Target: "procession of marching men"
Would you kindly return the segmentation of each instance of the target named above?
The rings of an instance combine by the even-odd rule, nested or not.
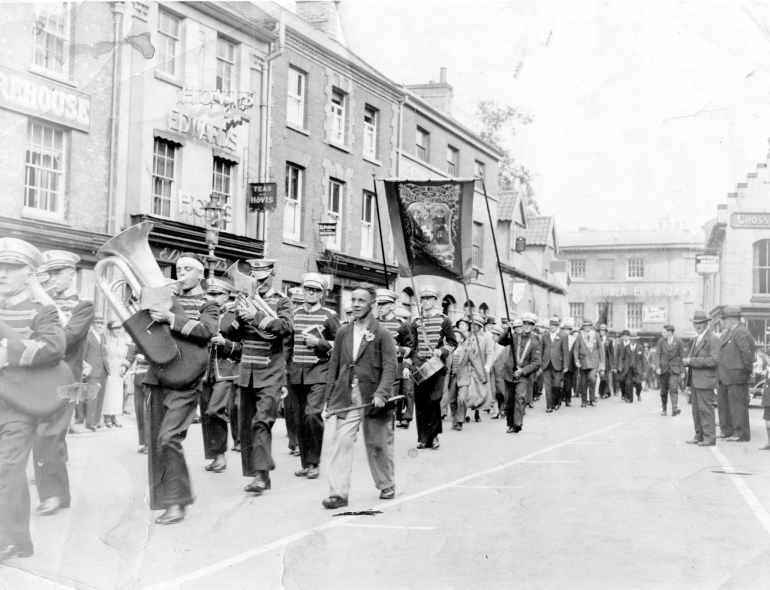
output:
[[[147,307],[151,323],[162,325],[180,347],[203,355],[189,381],[169,379],[166,366],[152,362],[154,352],[133,344],[118,372],[121,377],[133,364],[140,449],[148,454],[149,508],[164,511],[154,522],[164,525],[181,522],[194,497],[182,443],[199,411],[208,473],[222,473],[227,467],[228,428],[240,457],[246,493],[259,496],[272,489],[270,473],[274,468],[272,428],[283,406],[291,453],[301,458],[296,477],[318,479],[325,427],[333,427],[330,448],[325,450],[329,495],[321,503],[329,510],[348,506],[356,434],[362,430],[367,459],[380,500],[395,498],[394,428],[408,431],[415,421],[417,449],[439,450],[443,419],[448,415],[456,432],[488,411],[492,419],[505,419],[508,434],[521,433],[527,409],[543,394],[550,414],[580,398],[583,409],[620,392],[625,402],[640,401],[644,382],[651,382],[651,365],[659,382],[663,415],[677,415],[680,378],[693,387],[694,444],[714,445],[713,389],[716,385],[717,356],[730,375],[720,378],[720,423],[726,440],[748,440],[748,417],[739,365],[754,361],[736,310],[725,308],[728,330],[717,344],[704,313],[692,319],[698,335],[687,350],[668,325],[653,355],[625,330],[617,342],[608,337],[606,326],[583,320],[579,328],[554,316],[545,325],[531,312],[499,325],[476,313],[452,323],[438,308],[440,292],[430,284],[420,288],[420,316],[414,319],[398,303],[397,293],[362,282],[353,288],[347,323],[341,324],[336,312],[323,306],[324,294],[332,288],[326,275],[310,272],[288,296],[273,288],[276,260],[248,260],[254,292],[237,291],[233,282],[224,278],[204,279],[204,264],[195,254],[184,254],[177,260],[172,307]],[[0,560],[34,554],[29,528],[30,498],[24,466],[33,453],[41,516],[70,507],[66,438],[76,403],[45,413],[20,403],[31,388],[60,386],[95,382],[95,368],[84,362],[94,316],[94,304],[77,298],[75,279],[77,255],[62,251],[41,252],[34,246],[16,238],[1,238],[0,247],[0,367],[21,372],[22,380],[0,380]],[[67,373],[51,386],[41,376],[56,364]],[[86,415],[102,413],[94,398],[86,401]]]

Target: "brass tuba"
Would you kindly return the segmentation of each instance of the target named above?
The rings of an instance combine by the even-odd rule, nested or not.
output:
[[[192,383],[204,373],[208,365],[207,342],[197,342],[184,338],[171,330],[167,323],[154,323],[148,310],[143,308],[135,312],[116,294],[124,283],[130,287],[134,297],[141,297],[142,290],[166,288],[168,283],[156,261],[149,246],[148,236],[153,227],[153,222],[142,222],[123,231],[104,244],[97,253],[98,261],[95,267],[96,283],[120,321],[150,365],[150,371],[164,385],[177,388]],[[111,281],[107,280],[107,270],[111,267],[117,268],[123,276]],[[181,306],[174,298],[171,311],[178,314],[185,314]]]

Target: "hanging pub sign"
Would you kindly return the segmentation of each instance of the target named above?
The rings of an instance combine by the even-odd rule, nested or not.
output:
[[[319,237],[336,237],[337,229],[337,221],[331,222],[319,222]]]
[[[525,251],[526,249],[526,238],[524,237],[517,237],[515,241],[515,252],[520,253]]]
[[[277,200],[277,183],[261,183],[250,183],[249,208],[250,212],[272,210],[276,208]]]

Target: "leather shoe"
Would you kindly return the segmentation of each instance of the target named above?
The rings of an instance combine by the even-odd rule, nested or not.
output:
[[[581,404],[581,408],[585,408],[587,405],[587,403],[586,402],[582,402]]]
[[[425,448],[425,444],[421,442],[418,442],[416,446],[417,449],[423,449]]]
[[[745,440],[740,438],[741,437],[734,436],[730,436],[732,437],[725,438],[726,442],[745,442]]]
[[[546,412],[548,413],[552,413],[553,409],[549,407],[550,408],[547,408]]]
[[[90,424],[89,424],[85,426],[87,429],[93,431],[94,433],[97,429],[97,426]]]
[[[235,444],[232,448],[231,450],[235,452],[241,452],[241,445],[239,444]]]
[[[34,555],[33,545],[30,543],[28,544],[11,544],[0,547],[0,561],[2,561],[16,557],[27,558]]]
[[[216,458],[210,464],[205,466],[205,469],[210,472],[219,473],[223,472],[226,468],[227,464],[225,454],[221,454],[216,456]]]
[[[452,425],[452,429],[457,431],[461,431],[462,429],[462,424],[458,423],[456,423]]]
[[[137,452],[143,454],[148,454],[148,449],[147,445],[144,445],[139,448]]]
[[[475,413],[474,418],[475,422],[481,422],[481,419],[478,411],[475,411]]]
[[[513,429],[514,433],[517,433],[521,431],[522,430],[522,426],[518,425],[514,425]]]
[[[770,450],[770,442],[768,443],[762,447],[759,448],[759,450]]]
[[[731,437],[733,435],[729,435],[721,433],[717,435],[717,438],[722,439],[726,439]]]
[[[440,446],[439,440],[437,436],[434,440],[432,445],[431,446],[432,449],[434,450],[438,450]]]
[[[699,443],[698,441],[698,446],[716,446],[716,443],[714,442],[710,442],[700,441]]]
[[[515,431],[513,427],[509,427],[506,432],[509,433],[514,433]]]
[[[666,408],[663,408],[661,414],[661,416],[665,416],[667,415],[667,411]]]
[[[319,467],[316,465],[310,465],[307,469],[307,471],[306,475],[308,479],[315,479],[319,477]]]
[[[298,477],[307,477],[308,473],[308,468],[303,468],[295,472],[294,475]]]
[[[387,500],[394,499],[395,497],[395,486],[393,487],[387,488],[382,490],[380,494],[379,498],[383,500]]]
[[[672,417],[677,415],[681,413],[681,410],[677,408],[673,408],[672,411]]]
[[[56,514],[60,509],[69,508],[70,506],[70,502],[62,502],[60,497],[54,496],[49,498],[42,500],[40,505],[36,509],[37,513],[42,516],[47,516]]]
[[[686,443],[689,444],[694,444],[692,445],[698,444],[703,441],[696,439],[692,439],[690,440],[686,440]]]
[[[332,496],[328,498],[323,500],[322,503],[323,506],[328,509],[336,509],[348,506],[348,500],[336,496]]]
[[[252,482],[244,487],[244,491],[256,494],[261,495],[263,491],[271,489],[271,482],[269,477],[266,477],[260,474],[256,476]]]
[[[164,513],[155,520],[155,524],[166,525],[174,524],[180,522],[184,519],[185,515],[184,507],[180,505],[170,505],[164,512]]]

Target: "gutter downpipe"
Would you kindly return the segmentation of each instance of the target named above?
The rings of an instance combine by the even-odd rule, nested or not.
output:
[[[122,51],[122,41],[121,32],[122,16],[125,10],[124,2],[114,2],[112,8],[114,23],[113,35],[114,47],[112,58],[112,81],[110,127],[110,147],[109,158],[108,181],[107,221],[106,228],[108,235],[114,235],[116,228],[116,202],[116,196],[115,181],[116,173],[118,109],[120,52]]]

